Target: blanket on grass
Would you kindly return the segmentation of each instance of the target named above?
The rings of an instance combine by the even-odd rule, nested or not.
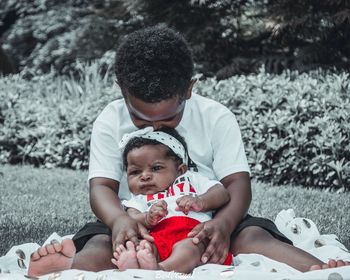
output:
[[[329,280],[350,280],[350,266],[308,272],[302,273],[285,264],[274,261],[261,255],[253,254],[240,254],[234,258],[234,262],[232,266],[208,264],[197,267],[192,274],[181,274],[174,272],[154,271],[138,269],[132,269],[121,272],[117,270],[108,270],[97,272],[91,272],[73,269],[41,276],[39,279],[52,279],[101,280],[116,279],[120,280],[141,279],[196,279],[200,280],[219,279],[252,280],[258,279],[263,280],[296,280],[300,279]],[[323,261],[327,262],[330,258],[350,261],[350,252],[344,245],[340,243],[335,235],[321,235],[313,221],[309,219],[295,217],[295,212],[291,209],[283,210],[276,217],[275,222],[280,231],[292,241],[295,246],[305,250]],[[40,246],[35,243],[26,243],[11,248],[5,256],[0,257],[0,280],[9,279],[13,280],[22,279],[29,279],[26,275],[29,262],[30,254]],[[57,234],[53,233],[44,244],[48,243],[53,239],[61,240],[65,238],[69,238],[72,236],[65,236],[61,237]]]

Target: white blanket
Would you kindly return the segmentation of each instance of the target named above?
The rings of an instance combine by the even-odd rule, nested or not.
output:
[[[96,273],[72,269],[57,273],[53,273],[40,277],[40,279],[73,279],[80,280],[135,279],[192,279],[205,280],[210,279],[261,280],[295,280],[299,279],[330,280],[350,280],[350,266],[308,272],[302,273],[285,264],[277,262],[263,256],[255,254],[240,254],[234,258],[234,266],[228,266],[208,264],[196,268],[191,275],[185,275],[174,272],[155,271],[136,269],[127,270],[122,272],[115,270],[107,270]],[[280,231],[286,235],[293,243],[295,246],[307,251],[325,262],[329,259],[340,259],[350,261],[350,253],[345,246],[338,241],[336,235],[321,235],[316,226],[310,219],[302,218],[296,218],[293,209],[281,211],[277,216],[275,222]],[[40,246],[35,243],[27,243],[21,245],[12,247],[5,256],[0,257],[0,279],[29,279],[26,277],[30,254]],[[53,239],[61,240],[70,236],[61,237],[54,233],[46,240],[45,244],[50,242]]]

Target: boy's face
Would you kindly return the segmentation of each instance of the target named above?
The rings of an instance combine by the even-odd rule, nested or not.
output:
[[[175,160],[167,155],[168,148],[164,145],[161,144],[157,145],[146,145],[132,150],[128,153],[127,158],[128,167],[127,168],[127,180],[130,191],[134,194],[152,194],[166,190],[175,180],[175,179],[186,171],[186,167],[184,164],[178,165]]]
[[[127,89],[122,90],[125,101],[131,118],[135,126],[139,128],[143,128],[149,126],[153,126],[155,130],[160,128],[165,127],[175,128],[180,122],[182,118],[186,102],[191,96],[192,88],[196,80],[192,80],[190,84],[189,88],[184,98],[180,98],[177,94],[174,98],[164,100],[154,103],[149,103],[135,97],[128,93]]]
[[[180,122],[182,117],[185,106],[185,100],[179,103],[179,97],[174,98],[165,100],[155,103],[148,103],[134,97],[129,94],[125,99],[130,116],[135,126],[139,128],[143,128],[149,126],[153,126],[155,130],[160,128],[165,127],[175,128]]]

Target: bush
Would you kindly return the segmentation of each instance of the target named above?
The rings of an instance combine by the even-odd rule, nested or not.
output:
[[[228,106],[236,115],[242,131],[242,136],[253,176],[263,181],[269,181],[279,185],[288,183],[324,188],[328,187],[350,189],[350,96],[349,73],[338,74],[321,71],[316,71],[309,74],[299,74],[295,72],[285,72],[280,75],[267,74],[263,70],[258,74],[243,76],[236,76],[224,81],[217,82],[214,78],[198,83],[197,89],[200,94],[208,96]]]
[[[100,63],[84,64],[77,63],[78,76],[74,79],[55,75],[53,71],[49,74],[35,77],[29,81],[24,79],[20,74],[7,77],[0,79],[0,98],[7,101],[0,104],[0,123],[2,127],[0,134],[0,162],[13,164],[22,163],[28,163],[37,166],[54,167],[67,167],[77,169],[86,169],[88,165],[89,142],[92,124],[100,111],[108,102],[117,97],[119,92],[114,83],[108,70],[103,78],[100,74]]]
[[[228,106],[236,115],[241,128],[247,154],[253,177],[276,184],[298,184],[323,188],[350,189],[350,95],[349,76],[346,72],[338,74],[321,71],[316,71],[309,74],[299,74],[295,72],[285,72],[280,75],[267,74],[262,69],[259,73],[246,76],[235,76],[227,80],[218,81],[214,78],[198,81],[195,90],[200,94],[214,99]],[[18,74],[0,79],[0,98],[7,101],[0,104],[0,123],[2,127],[0,134],[0,163],[28,163],[38,166],[53,167],[53,166],[83,169],[88,168],[89,139],[93,121],[105,105],[120,95],[119,90],[115,87],[109,71],[101,78],[99,62],[85,65],[78,64],[77,78],[56,77],[53,72],[28,81]]]

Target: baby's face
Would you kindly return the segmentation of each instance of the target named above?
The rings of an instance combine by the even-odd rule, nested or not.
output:
[[[152,194],[166,190],[175,180],[182,173],[175,160],[167,155],[168,148],[164,145],[161,144],[157,145],[146,145],[132,150],[128,153],[127,158],[128,165],[127,170],[127,178],[130,191],[134,194]]]

